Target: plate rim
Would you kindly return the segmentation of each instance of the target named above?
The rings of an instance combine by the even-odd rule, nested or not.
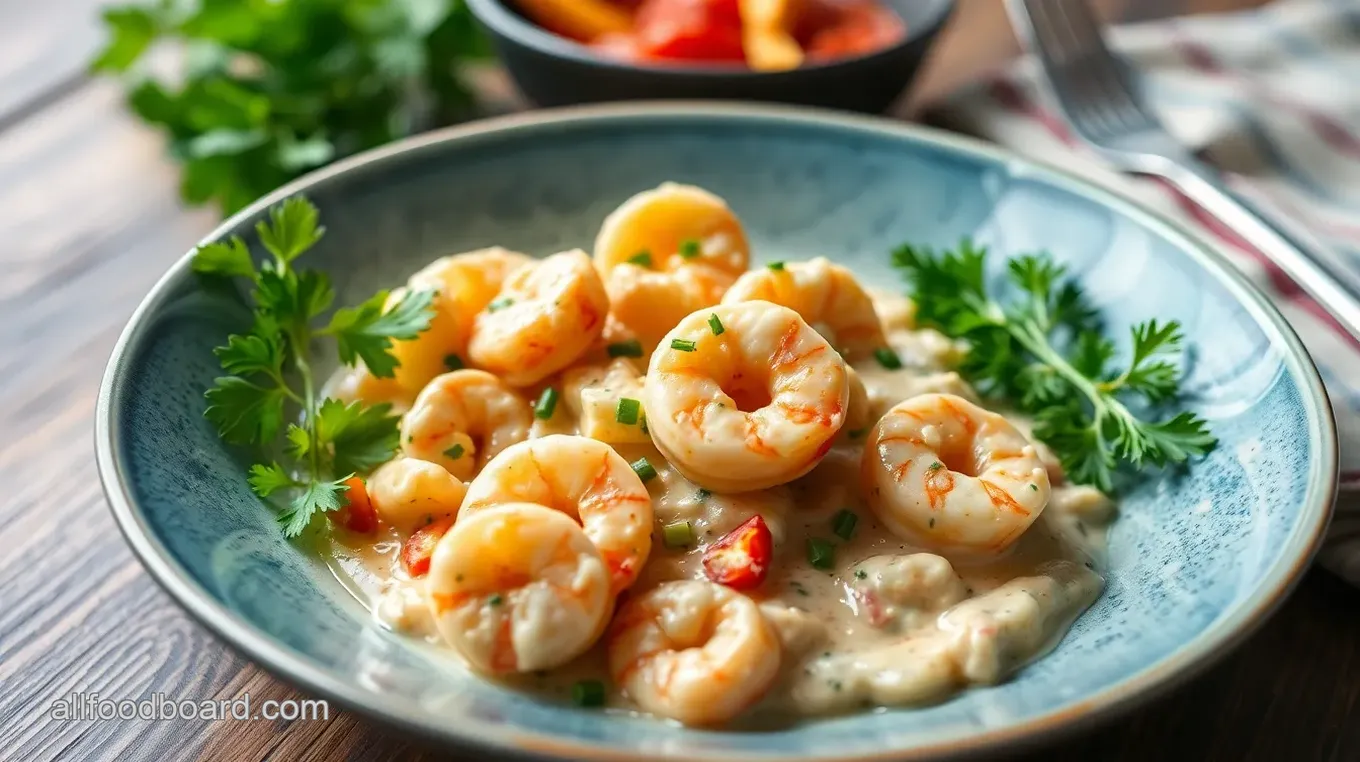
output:
[[[931,741],[918,746],[852,755],[806,756],[800,759],[833,762],[877,762],[955,758],[1053,740],[1110,719],[1176,687],[1216,663],[1262,625],[1296,587],[1320,547],[1332,513],[1338,479],[1338,442],[1330,402],[1313,360],[1286,319],[1205,235],[1152,209],[1121,190],[1046,161],[1026,157],[975,138],[903,121],[791,106],[700,101],[657,101],[574,106],[517,113],[439,129],[348,157],[288,183],[229,217],[198,242],[213,241],[281,200],[334,177],[409,152],[494,133],[536,130],[590,122],[625,122],[632,119],[775,121],[912,141],[1014,167],[1120,211],[1177,244],[1217,279],[1260,325],[1275,327],[1284,341],[1283,360],[1305,391],[1312,467],[1299,518],[1292,527],[1278,559],[1265,571],[1250,597],[1161,660],[1100,691],[1008,727]],[[120,411],[115,404],[127,382],[123,369],[129,350],[147,329],[146,316],[162,305],[189,270],[190,248],[156,281],[121,331],[100,382],[95,414],[96,462],[101,485],[120,532],[147,572],[181,608],[226,644],[277,678],[380,722],[444,744],[530,759],[660,759],[663,755],[603,747],[507,727],[500,732],[428,722],[400,713],[400,704],[370,702],[374,695],[337,677],[264,634],[219,603],[182,568],[148,526],[126,486],[126,466],[113,439],[120,426]],[[664,755],[666,759],[733,760],[749,758],[711,753],[692,757]]]

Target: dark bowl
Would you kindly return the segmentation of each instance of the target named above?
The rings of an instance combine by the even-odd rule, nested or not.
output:
[[[955,0],[882,0],[904,20],[908,32],[901,42],[867,55],[777,72],[758,72],[734,66],[710,65],[686,65],[642,66],[605,58],[586,46],[547,31],[521,15],[509,0],[467,0],[468,6],[490,35],[505,65],[525,96],[542,106],[639,99],[730,99],[771,101],[875,113],[884,112],[910,84],[926,54],[953,10]]]

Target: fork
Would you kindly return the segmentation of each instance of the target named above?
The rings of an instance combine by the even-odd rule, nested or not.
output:
[[[1128,67],[1109,50],[1086,0],[1008,0],[1008,8],[1018,33],[1039,58],[1058,103],[1075,134],[1117,168],[1126,172],[1163,178],[1253,244],[1328,311],[1356,340],[1360,342],[1360,273],[1343,265],[1307,232],[1271,213],[1231,189],[1221,173],[1200,160],[1164,128],[1132,83]]]

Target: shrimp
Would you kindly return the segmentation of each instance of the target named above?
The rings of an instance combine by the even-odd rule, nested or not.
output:
[[[410,393],[393,378],[380,378],[373,374],[360,360],[355,366],[343,368],[328,380],[321,393],[322,398],[334,398],[346,403],[361,401],[369,405],[389,403],[395,413],[402,413],[409,409],[414,393]]]
[[[604,287],[585,252],[575,250],[554,255],[531,267],[520,268],[510,275],[495,298],[475,317],[467,352],[474,365],[497,374],[514,387],[530,386],[568,366],[588,350],[602,332],[609,306]]]
[[[426,386],[401,421],[401,449],[406,455],[439,464],[459,479],[470,480],[474,473],[505,448],[527,438],[533,421],[532,411],[528,402],[490,373],[477,370],[459,370],[438,376]]]
[[[764,300],[793,309],[849,359],[854,360],[870,355],[874,350],[887,346],[883,328],[873,302],[848,269],[819,257],[806,262],[792,262],[777,270],[768,268],[749,272],[741,276],[722,298],[724,304],[755,300]]]
[[[478,671],[493,674],[534,671],[559,666],[586,651],[600,635],[612,604],[604,559],[579,526],[561,512],[530,503],[507,503],[459,519],[434,549],[427,582],[429,604],[438,633]]]
[[[905,401],[891,408],[870,433],[861,462],[861,476],[868,503],[881,521],[898,537],[947,555],[994,555],[1011,545],[1041,513],[1050,497],[1049,477],[1032,444],[1002,416],[985,410],[958,396],[928,393]]]
[[[606,219],[595,241],[594,262],[605,283],[614,316],[651,349],[682,317],[698,309],[718,303],[723,294],[749,265],[749,243],[740,221],[722,199],[698,187],[668,183],[630,198]]]
[[[725,304],[689,315],[675,327],[652,357],[644,385],[644,405],[652,441],[683,476],[714,492],[735,492],[765,488],[791,481],[813,469],[826,453],[845,419],[849,390],[846,365],[839,355],[791,309],[760,301]]]
[[[371,504],[381,519],[404,534],[437,520],[456,515],[466,494],[466,485],[442,467],[436,464],[412,458],[399,457],[381,466],[368,478],[367,487]]]
[[[736,277],[710,266],[701,264],[683,265],[668,271],[658,271],[625,263],[614,268],[607,277],[606,288],[611,307],[611,315],[627,333],[638,339],[648,352],[654,349],[666,333],[685,316],[695,311],[718,303]]]
[[[552,435],[511,446],[491,461],[472,482],[458,514],[464,517],[507,502],[530,502],[552,507],[580,522],[588,539],[599,549],[610,575],[612,592],[619,593],[633,584],[648,558],[652,544],[653,508],[649,492],[627,461],[602,442],[578,436]]]
[[[666,583],[624,603],[616,616],[607,639],[609,669],[613,682],[644,710],[691,725],[717,724],[732,718],[759,700],[773,683],[782,661],[780,638],[753,600],[728,588],[707,581],[685,580]]]
[[[414,339],[394,342],[391,352],[399,363],[395,373],[395,382],[411,396],[416,395],[435,376],[461,366],[471,333],[474,318],[495,296],[509,273],[533,261],[528,256],[496,247],[444,257],[434,261],[409,279],[408,288],[434,290],[433,314],[429,328]],[[386,307],[391,308],[405,292],[398,289],[390,295]]]

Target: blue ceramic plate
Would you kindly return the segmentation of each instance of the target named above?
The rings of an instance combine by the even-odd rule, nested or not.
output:
[[[1124,709],[1220,656],[1275,609],[1305,569],[1326,526],[1336,475],[1336,446],[1329,406],[1312,363],[1279,314],[1214,251],[1176,226],[1117,195],[971,140],[882,121],[761,107],[680,104],[589,108],[517,117],[442,131],[349,159],[288,186],[226,222],[210,239],[249,233],[268,205],[303,191],[319,205],[329,233],[307,260],[335,279],[341,304],[352,304],[441,254],[497,244],[541,255],[591,243],[604,215],[629,195],[667,180],[695,183],[726,197],[749,228],[757,255],[774,260],[832,256],[875,283],[895,283],[886,252],[903,240],[949,246],[967,234],[1005,255],[1045,248],[1071,267],[1114,325],[1155,316],[1182,320],[1193,349],[1189,384],[1222,445],[1183,477],[1154,478],[1126,499],[1110,537],[1108,589],[1052,653],[1002,685],[969,691],[931,708],[866,713],[805,723],[776,733],[704,731],[547,703],[476,680],[401,636],[382,631],[312,556],[282,539],[273,516],[245,484],[245,454],[224,447],[202,416],[202,393],[218,372],[211,348],[245,324],[245,314],[200,289],[184,258],[155,286],[119,340],[100,391],[97,432],[99,466],[117,522],[149,571],[182,606],[239,651],[304,689],[407,730],[460,747],[519,751],[528,756],[629,760],[662,756],[705,759],[920,759],[1013,746]]]

